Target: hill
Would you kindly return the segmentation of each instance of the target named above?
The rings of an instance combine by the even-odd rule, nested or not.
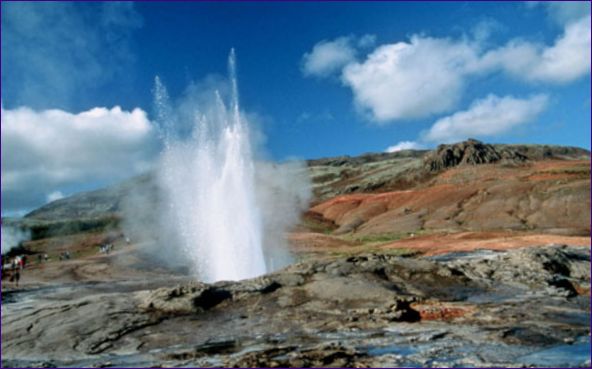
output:
[[[339,237],[338,243],[344,243],[344,234],[354,239],[377,238],[391,240],[435,232],[488,231],[531,231],[563,235],[588,235],[590,231],[590,152],[581,148],[542,145],[488,145],[473,139],[456,144],[441,145],[433,151],[409,150],[392,153],[367,154],[356,157],[345,156],[312,160],[307,161],[313,186],[314,199],[301,227],[297,231],[301,233],[319,233]],[[49,203],[29,213],[22,219],[3,219],[3,224],[29,229],[33,240],[92,231],[118,230],[126,203],[130,198],[142,196],[156,203],[158,196],[153,174],[149,173],[108,188],[78,194]]]

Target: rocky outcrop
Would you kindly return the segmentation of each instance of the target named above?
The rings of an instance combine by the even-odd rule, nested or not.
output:
[[[362,255],[302,262],[275,273],[245,281],[208,284],[192,282],[151,290],[134,291],[129,283],[114,282],[100,287],[103,292],[80,296],[81,291],[66,285],[57,289],[13,293],[3,304],[2,325],[2,366],[207,366],[266,367],[311,366],[386,367],[409,366],[575,366],[589,364],[590,249],[561,246],[548,246],[504,252],[486,251],[418,259],[371,253]],[[579,350],[566,355],[544,356],[547,349],[569,351],[570,347]]]
[[[477,140],[471,139],[463,142],[447,145],[439,145],[436,150],[433,150],[424,157],[424,167],[431,171],[439,171],[459,165],[473,165],[497,163],[501,161],[518,163],[526,161],[527,157],[517,151],[506,148],[498,151],[493,145],[483,143]]]

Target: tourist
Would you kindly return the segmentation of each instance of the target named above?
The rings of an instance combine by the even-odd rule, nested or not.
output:
[[[20,268],[17,267],[15,271],[14,277],[16,289],[17,288],[19,287],[20,273]]]

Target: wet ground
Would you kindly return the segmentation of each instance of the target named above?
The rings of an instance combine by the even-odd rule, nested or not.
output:
[[[152,272],[149,278],[131,278],[127,280],[100,280],[31,285],[26,289],[2,292],[2,366],[119,366],[175,366],[300,367],[307,366],[386,367],[517,366],[590,367],[590,249],[581,247],[547,246],[505,252],[479,251],[427,258],[403,258],[390,255],[371,254],[303,262],[267,276],[240,282],[199,283],[186,276]]]

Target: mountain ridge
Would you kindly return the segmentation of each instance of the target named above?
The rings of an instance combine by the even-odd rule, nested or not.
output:
[[[383,193],[413,189],[420,192],[433,185],[442,174],[452,170],[468,173],[471,169],[482,165],[498,167],[519,167],[530,168],[538,162],[576,163],[578,161],[589,161],[590,152],[582,148],[546,145],[523,145],[485,144],[479,141],[470,139],[459,143],[440,145],[435,150],[405,150],[393,153],[369,153],[354,157],[344,156],[307,160],[314,196],[311,209],[321,203],[341,195]],[[95,229],[118,228],[128,198],[141,194],[146,198],[154,200],[159,196],[153,173],[147,173],[106,188],[80,193],[49,203],[30,212],[21,219],[3,219],[3,223],[31,229],[34,238],[68,234]],[[580,163],[576,170],[586,177],[589,189],[589,169],[586,175],[584,166]]]

